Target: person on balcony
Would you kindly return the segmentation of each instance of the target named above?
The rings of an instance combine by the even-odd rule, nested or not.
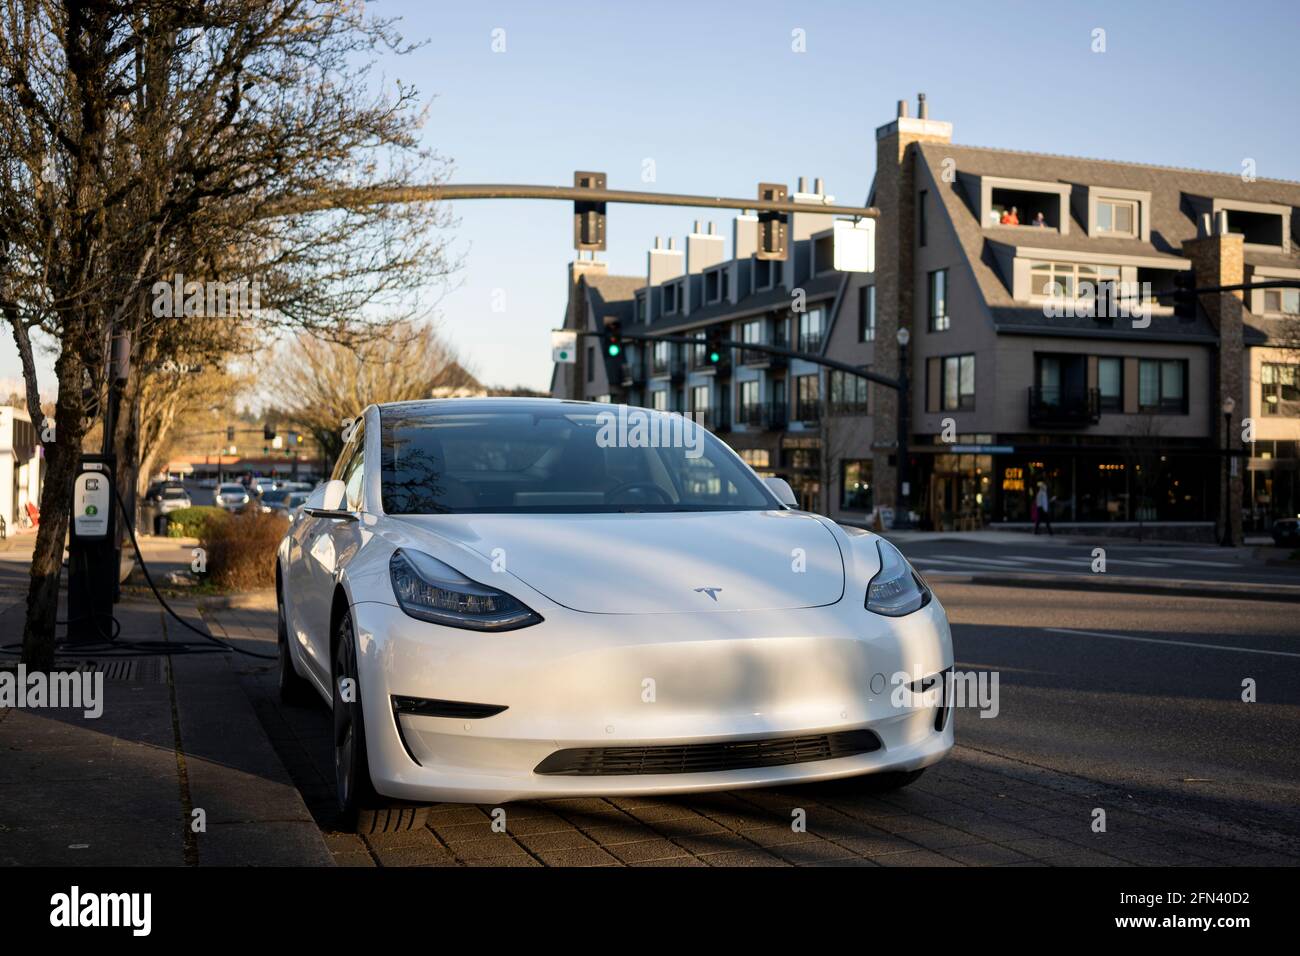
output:
[[[1017,207],[1013,206],[1004,213],[1000,221],[1001,225],[1011,225],[1016,226],[1020,225]]]
[[[1032,222],[1033,227],[1045,228],[1047,225],[1043,211],[1039,211],[1036,215]]]

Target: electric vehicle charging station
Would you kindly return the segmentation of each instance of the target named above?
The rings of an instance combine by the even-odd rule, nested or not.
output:
[[[68,638],[72,641],[90,642],[112,639],[113,609],[119,572],[116,544],[116,512],[114,494],[114,456],[85,454],[81,458],[74,484],[72,519],[69,531],[68,584]]]

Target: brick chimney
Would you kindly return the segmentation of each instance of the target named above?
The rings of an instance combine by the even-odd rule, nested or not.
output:
[[[1217,396],[1212,408],[1214,449],[1241,449],[1241,421],[1250,415],[1250,395],[1245,381],[1243,332],[1244,304],[1242,292],[1201,295],[1201,304],[1218,335]],[[1221,212],[1198,230],[1204,235],[1183,242],[1182,251],[1191,261],[1197,287],[1241,284],[1244,280],[1243,235],[1228,233],[1226,212]],[[1226,519],[1231,543],[1238,544],[1242,541],[1241,509],[1243,497],[1244,460],[1236,459],[1236,475],[1229,480],[1228,514],[1223,516],[1224,498],[1222,487],[1219,492],[1220,538]],[[1234,404],[1230,423],[1224,413],[1223,405],[1230,397]],[[1217,483],[1222,484],[1223,467],[1220,461]]]
[[[916,143],[951,143],[952,124],[928,119],[928,105],[922,94],[918,104],[918,117],[909,117],[907,101],[899,100],[896,119],[876,129],[877,148],[874,204],[880,211],[876,232],[876,284],[877,330],[874,346],[874,368],[893,376],[899,373],[896,334],[900,326],[913,332],[916,177]],[[895,391],[885,388],[873,388],[873,447],[877,449],[873,471],[878,505],[894,506],[897,502],[896,456],[898,403]],[[911,370],[912,420],[916,420],[917,411],[924,408],[923,395],[925,379],[915,361]],[[919,496],[913,477],[910,499],[914,507]],[[914,333],[911,354],[916,355]]]

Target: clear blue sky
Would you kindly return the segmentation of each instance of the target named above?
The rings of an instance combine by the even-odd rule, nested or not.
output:
[[[953,122],[955,142],[1234,172],[1253,157],[1259,176],[1300,180],[1294,53],[1300,34],[1300,11],[1287,3],[975,3],[753,2],[436,3],[399,0],[371,5],[376,13],[401,16],[407,38],[429,40],[421,51],[385,64],[387,76],[413,83],[432,101],[425,140],[455,162],[454,181],[568,184],[575,169],[604,170],[612,187],[749,196],[760,180],[794,183],[799,175],[821,176],[839,201],[862,202],[874,171],[874,128],[893,118],[896,100],[927,92],[932,118]],[[456,247],[466,255],[458,287],[440,302],[441,325],[485,382],[546,387],[550,376],[549,330],[560,323],[565,300],[565,268],[571,257],[571,208],[561,203],[468,201],[457,204]],[[683,236],[700,210],[614,206],[608,223],[610,272],[643,275],[646,251],[656,234]],[[8,333],[0,344],[0,379],[20,374]],[[791,31],[805,30],[806,53],[791,52]],[[1092,30],[1106,30],[1106,53],[1093,53]],[[642,162],[653,159],[658,179],[642,185]],[[505,30],[506,53],[492,52],[493,30]],[[504,290],[504,312],[491,308],[497,289]],[[713,218],[729,237],[730,213]]]

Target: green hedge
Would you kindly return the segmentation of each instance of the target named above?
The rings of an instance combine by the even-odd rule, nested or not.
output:
[[[167,515],[168,521],[168,537],[202,537],[209,522],[226,520],[229,516],[224,509],[213,506],[195,506],[176,510]]]

